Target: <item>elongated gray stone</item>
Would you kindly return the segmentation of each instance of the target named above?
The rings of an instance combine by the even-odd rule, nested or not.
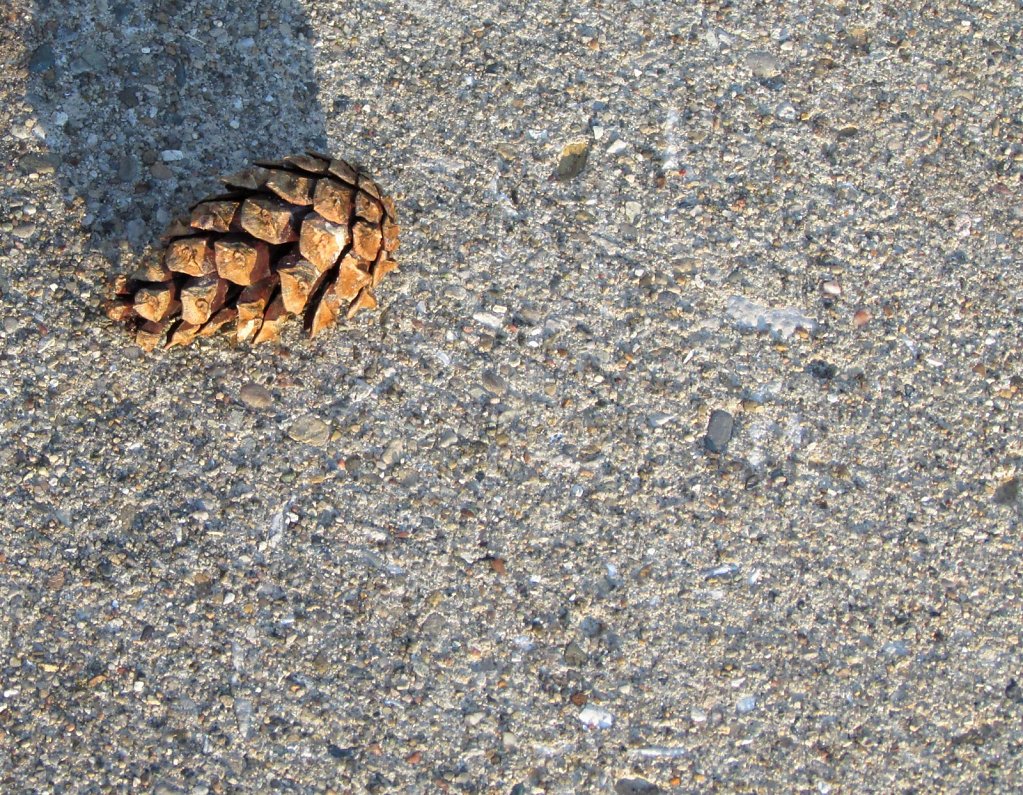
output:
[[[725,410],[717,409],[711,413],[706,434],[704,438],[704,443],[707,450],[713,453],[723,453],[732,435],[734,424],[734,420],[731,414]]]

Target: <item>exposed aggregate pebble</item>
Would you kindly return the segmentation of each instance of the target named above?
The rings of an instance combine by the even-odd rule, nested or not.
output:
[[[1021,407],[1023,95],[1018,8],[1012,3],[871,4],[627,3],[251,2],[243,13],[225,0],[11,2],[0,13],[0,150],[0,484],[4,498],[0,560],[0,790],[15,792],[335,792],[1008,791],[1023,776]],[[176,212],[213,188],[216,174],[308,145],[365,163],[396,196],[403,221],[401,260],[380,309],[309,342],[294,328],[277,351],[211,345],[146,357],[100,314],[103,279],[142,254]]]

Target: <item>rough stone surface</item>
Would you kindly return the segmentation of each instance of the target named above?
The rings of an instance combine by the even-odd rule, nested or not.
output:
[[[0,29],[0,298],[0,792],[605,793],[640,780],[667,792],[1011,792],[1023,777],[1022,476],[1021,83],[1018,3],[848,3],[597,3],[284,0],[133,2],[7,0]],[[175,214],[249,161],[310,147],[361,162],[399,201],[403,256],[376,313],[359,315],[342,333],[307,341],[295,327],[277,347],[139,355],[99,310],[105,276],[129,271]],[[709,455],[703,441],[714,408],[737,418],[727,448]],[[290,423],[309,414],[331,429],[316,447],[290,438]],[[566,144],[591,142],[584,169],[556,179]],[[250,381],[270,390],[274,405],[256,411],[238,397]],[[747,57],[768,52],[781,70],[758,78]],[[24,156],[55,157],[47,174]]]

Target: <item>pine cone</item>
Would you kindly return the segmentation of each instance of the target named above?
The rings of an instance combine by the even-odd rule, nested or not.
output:
[[[279,339],[281,326],[291,316],[301,316],[310,337],[334,324],[343,311],[349,319],[361,309],[377,306],[373,288],[396,264],[392,256],[399,243],[394,204],[368,176],[342,160],[314,153],[285,157],[282,162],[260,162],[223,180],[229,192],[202,200],[191,208],[190,219],[173,224],[165,236],[166,246],[158,261],[115,279],[106,309],[109,318],[131,324],[139,344],[149,352],[162,343],[169,348],[230,328],[236,341],[256,344]]]

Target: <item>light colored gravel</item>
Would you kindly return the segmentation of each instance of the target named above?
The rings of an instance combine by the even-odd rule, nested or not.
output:
[[[0,790],[15,792],[854,792],[1011,791],[1023,775],[1021,410],[1023,86],[1018,60],[1018,8],[1012,3],[867,4],[641,3],[615,4],[266,1],[125,3],[12,1],[0,14],[0,316],[0,618]],[[131,266],[174,215],[252,157],[273,157],[309,146],[360,161],[399,201],[402,267],[379,286],[381,308],[310,342],[292,327],[279,348],[233,349],[222,340],[145,356],[99,310],[105,277]]]

